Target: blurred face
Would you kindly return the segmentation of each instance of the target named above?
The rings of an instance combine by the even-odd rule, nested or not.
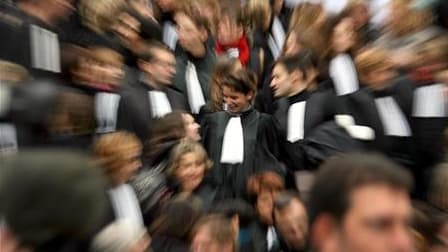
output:
[[[204,160],[200,158],[200,156],[196,153],[191,152],[183,155],[180,160],[177,168],[175,172],[175,176],[180,183],[183,191],[191,192],[195,190],[199,185],[202,181],[205,173],[205,164]]]
[[[362,27],[368,23],[370,16],[369,9],[368,11],[368,6],[364,5],[365,4],[361,4],[353,8],[351,15],[355,29],[358,29]]]
[[[140,158],[141,154],[141,150],[139,149],[134,148],[131,148],[127,149],[121,150],[123,157],[123,163],[124,165],[113,175],[115,183],[120,184],[127,182],[129,179],[133,177],[141,166],[141,162]]]
[[[200,127],[198,123],[196,123],[193,117],[189,114],[184,113],[182,116],[184,121],[186,134],[186,137],[194,141],[200,141],[201,139],[199,132]]]
[[[237,24],[233,21],[227,16],[222,16],[222,17],[219,23],[217,37],[219,43],[223,45],[228,45],[234,43],[239,40],[242,36],[243,35],[243,31],[242,27]]]
[[[381,89],[386,87],[390,85],[390,84],[396,76],[397,74],[391,63],[385,61],[384,65],[368,74],[367,73],[367,78],[365,78],[365,83],[370,87],[374,89]]]
[[[194,47],[205,42],[206,38],[206,31],[203,30],[203,28],[199,28],[188,16],[180,12],[175,15],[175,19],[177,26],[178,37],[178,41],[180,45],[183,49],[187,51],[191,51]]]
[[[271,88],[275,98],[281,97],[285,97],[293,95],[293,81],[291,75],[287,70],[284,65],[280,64],[276,64],[273,70],[272,75],[272,79],[270,85]]]
[[[270,192],[264,192],[260,194],[259,194],[257,198],[256,209],[258,213],[260,220],[264,223],[268,225],[273,225],[273,215],[272,217],[273,211],[273,194]]]
[[[296,249],[303,249],[306,244],[306,241],[308,233],[308,219],[306,210],[303,204],[299,200],[294,199],[289,203],[291,204],[284,209],[280,210],[274,210],[275,218],[275,226],[278,231],[280,235],[285,241],[289,247]]]
[[[193,238],[191,246],[192,246],[191,251],[194,252],[233,252],[233,244],[220,244],[210,236],[210,232],[208,227],[205,225],[201,227],[197,230],[197,231]]]
[[[295,55],[299,53],[302,49],[302,47],[297,41],[297,36],[296,32],[292,31],[293,32],[290,32],[285,43],[284,50],[284,55]]]
[[[412,212],[409,196],[404,190],[398,190],[382,185],[367,185],[357,189],[352,193],[351,200],[351,205],[344,219],[339,231],[339,243],[341,251],[352,252],[358,251],[369,252],[412,252],[412,245],[410,228],[411,210]]]
[[[91,68],[87,71],[90,73],[91,82],[92,81],[96,83],[102,83],[112,85],[119,85],[121,80],[124,76],[124,72],[120,65],[115,65],[105,62],[103,62],[95,60],[91,60],[89,61],[88,62],[88,66],[85,66]]]
[[[153,53],[155,57],[150,62],[146,62],[141,66],[143,66],[142,70],[147,73],[152,80],[157,85],[171,85],[174,76],[176,71],[176,61],[174,55],[170,52],[166,50],[162,49],[158,49],[154,48]]]
[[[227,110],[232,113],[240,113],[244,111],[248,108],[253,97],[253,93],[249,91],[249,94],[244,94],[240,92],[238,92],[231,88],[223,84],[222,89],[224,103],[227,105]]]
[[[356,35],[354,31],[354,29],[353,22],[351,18],[344,18],[338,23],[334,29],[332,38],[332,42],[333,50],[338,53],[346,52],[349,49],[355,45]]]

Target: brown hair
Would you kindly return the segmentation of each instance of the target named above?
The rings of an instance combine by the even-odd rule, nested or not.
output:
[[[386,51],[382,49],[374,47],[371,47],[362,52],[356,56],[355,60],[355,64],[358,72],[361,77],[365,76],[374,71],[384,66],[388,63],[389,58]]]
[[[114,174],[120,170],[128,161],[125,156],[128,152],[137,150],[138,151],[142,150],[142,146],[139,140],[134,134],[122,131],[111,133],[100,136],[95,142],[93,146],[93,151],[94,159],[102,168],[104,173],[109,179],[113,178]]]
[[[239,64],[239,60],[236,58],[229,58],[224,56],[222,57],[218,57],[217,61],[214,67],[214,71],[213,71],[211,84],[210,93],[211,108],[213,112],[222,111],[223,107],[222,86],[222,81],[225,76],[230,73],[235,71],[237,64]]]
[[[151,129],[150,135],[148,139],[145,144],[145,159],[151,162],[160,154],[160,148],[165,144],[169,142],[177,141],[185,137],[186,132],[184,120],[181,112],[175,111],[157,119]]]
[[[236,250],[235,230],[232,226],[231,220],[221,215],[217,214],[212,214],[201,218],[197,222],[192,231],[192,238],[198,232],[200,228],[204,227],[208,227],[209,233],[213,240],[217,242],[218,244],[223,245],[231,243],[234,251]]]
[[[311,29],[311,30],[315,30],[321,28],[316,26],[316,21],[320,15],[324,12],[324,8],[321,4],[317,4],[305,2],[296,6],[293,11],[291,17],[289,25],[289,30],[293,30],[300,31]]]
[[[248,194],[253,196],[257,196],[261,193],[265,191],[282,191],[285,187],[284,181],[282,177],[276,173],[274,172],[269,171],[265,171],[258,174],[256,174],[252,176],[248,179],[247,186]]]
[[[257,83],[256,76],[254,73],[249,70],[245,69],[241,69],[231,73],[230,73],[223,78],[222,83],[223,86],[226,86],[234,90],[234,91],[242,93],[246,95],[250,93],[251,92],[256,93],[256,87]]]
[[[203,161],[205,165],[205,169],[207,170],[211,169],[213,163],[208,157],[207,153],[200,143],[194,141],[189,139],[183,139],[172,149],[168,163],[166,172],[169,176],[173,176],[178,168],[179,167],[179,163],[181,159],[185,154],[192,153],[199,155],[199,159]]]
[[[80,0],[78,6],[78,10],[83,24],[94,31],[101,34],[105,33],[110,30],[111,25],[115,23],[117,16],[121,13],[126,10],[127,4],[125,0],[94,0],[96,1],[88,0]]]

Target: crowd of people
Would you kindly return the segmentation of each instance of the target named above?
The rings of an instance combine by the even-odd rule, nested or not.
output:
[[[196,252],[431,252],[448,251],[448,2],[441,0],[301,0],[5,0],[0,3],[0,205],[0,252],[36,251],[159,252],[191,251]]]

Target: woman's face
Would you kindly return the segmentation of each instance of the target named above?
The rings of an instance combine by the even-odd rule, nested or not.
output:
[[[222,86],[223,99],[228,111],[232,113],[240,113],[244,111],[248,108],[253,97],[252,96],[252,92],[249,92],[249,94],[244,94],[240,92],[238,92],[229,87],[225,85]]]
[[[353,22],[351,18],[344,18],[338,23],[334,29],[332,38],[333,50],[337,53],[347,52],[346,51],[354,46],[356,41],[356,35],[354,31],[354,29]]]
[[[198,123],[196,123],[194,119],[190,114],[186,113],[182,114],[182,115],[185,127],[185,134],[186,138],[188,138],[194,141],[200,141],[201,139],[201,137],[199,131],[200,127]]]
[[[126,183],[129,179],[133,177],[141,166],[141,162],[140,158],[141,154],[141,150],[138,148],[131,148],[129,149],[123,150],[123,152],[122,156],[124,160],[123,161],[124,165],[113,175],[115,183],[118,184]]]
[[[205,161],[197,153],[191,152],[183,155],[179,161],[178,167],[175,172],[175,176],[181,185],[182,191],[191,192],[195,190],[199,186],[202,181],[204,177],[205,171]]]
[[[261,221],[266,224],[269,225],[273,225],[273,196],[272,192],[268,192],[266,191],[258,195],[257,200],[256,206],[256,210]]]

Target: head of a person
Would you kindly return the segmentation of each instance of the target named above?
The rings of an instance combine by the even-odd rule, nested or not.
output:
[[[223,216],[215,214],[216,215],[209,215],[202,218],[197,222],[192,232],[191,251],[196,252],[235,252],[237,245],[236,246],[235,231],[232,225],[231,220]]]
[[[141,34],[141,24],[139,20],[133,15],[129,8],[124,10],[120,13],[118,15],[114,21],[111,28],[112,31],[119,40],[121,44],[128,48],[133,49],[130,48],[141,41],[140,32]]]
[[[270,86],[273,91],[274,97],[287,97],[292,96],[309,87],[314,82],[318,75],[317,64],[317,60],[313,53],[309,50],[304,50],[304,51],[296,55],[280,57],[276,62],[273,69]]]
[[[58,246],[52,248],[58,251],[68,244],[87,238],[101,223],[105,217],[106,203],[105,193],[106,189],[106,182],[98,168],[93,165],[88,157],[79,153],[48,149],[44,150],[36,149],[32,151],[23,151],[14,155],[2,157],[0,161],[0,210],[9,230],[13,233],[24,247],[28,247],[35,251],[47,251],[49,244],[56,245],[54,241],[58,241]]]
[[[123,71],[124,60],[123,56],[119,53],[111,48],[99,46],[95,46],[88,48],[88,57],[79,59],[81,60],[78,64],[78,68],[77,70],[80,75],[89,81],[94,82],[90,84],[103,84],[116,86],[120,84],[124,76],[124,69]]]
[[[212,163],[205,150],[200,143],[186,139],[179,142],[171,151],[170,157],[168,161],[167,174],[170,176],[175,178],[179,184],[182,191],[187,192],[193,192],[201,183],[207,170],[211,169]]]
[[[313,3],[309,1],[304,1],[295,7],[291,15],[289,26],[289,30],[296,30],[301,32],[305,30],[310,29],[316,32],[320,31],[324,26],[327,20],[327,14],[322,4],[318,3]]]
[[[177,26],[178,40],[178,44],[186,51],[191,53],[195,52],[195,48],[199,45],[203,45],[209,37],[209,25],[207,20],[200,12],[198,7],[188,1],[184,1],[183,3],[176,12],[174,18]]]
[[[308,236],[308,216],[306,208],[302,200],[301,200],[296,192],[288,191],[284,191],[277,194],[274,200],[274,221],[275,227],[281,237],[289,248],[296,250],[302,250],[306,247]]]
[[[242,37],[244,32],[243,23],[243,18],[242,13],[240,9],[228,8],[223,8],[221,11],[221,17],[218,24],[217,36],[217,41],[222,45],[230,45],[234,44]]]
[[[252,224],[255,219],[255,214],[251,205],[245,201],[241,199],[227,199],[219,202],[215,204],[211,212],[216,214],[220,214],[224,216],[230,220],[236,236],[236,239],[239,239],[241,229],[246,229]]]
[[[369,20],[370,20],[369,5],[368,1],[364,0],[350,0],[347,5],[343,11],[347,13],[347,15],[351,17],[352,19],[355,30],[357,30],[368,24]]]
[[[222,80],[222,88],[223,100],[228,112],[235,113],[240,113],[246,111],[250,107],[252,102],[255,97],[256,91],[256,76],[250,70],[242,69],[225,76]]]
[[[125,183],[132,177],[133,177],[141,166],[141,159],[142,145],[137,137],[133,134],[125,132],[113,132],[115,133],[106,134],[99,137],[93,145],[93,155],[94,159],[100,166],[111,184],[115,186]]]
[[[422,29],[426,27],[432,23],[433,15],[429,8],[417,8],[413,7],[414,1],[412,0],[393,0],[389,2],[390,13],[387,22],[387,29],[393,36],[400,37]]]
[[[319,251],[341,251],[349,252],[354,251],[379,252],[384,251],[413,251],[410,228],[412,209],[409,193],[412,182],[410,174],[403,168],[382,156],[375,154],[347,154],[330,159],[320,167],[310,194],[309,205],[309,212],[311,227],[310,240],[314,250]]]
[[[176,60],[172,51],[166,46],[160,42],[156,41],[152,41],[144,44],[141,48],[139,55],[138,65],[141,70],[145,73],[151,85],[162,86],[171,85],[173,79],[176,72]]]
[[[155,2],[159,8],[160,8],[162,12],[167,13],[171,13],[176,10],[177,6],[177,2],[179,2],[179,0],[155,0]]]
[[[248,193],[254,203],[257,214],[259,219],[263,224],[268,225],[274,225],[273,216],[274,199],[278,192],[279,192],[285,189],[284,181],[281,176],[274,172],[267,171],[251,176],[248,181]]]
[[[95,252],[141,252],[148,251],[151,241],[150,237],[146,230],[134,223],[128,219],[121,219],[111,223],[104,228],[97,234],[95,236],[92,242],[90,251]]]
[[[40,19],[40,20],[52,25],[63,19],[67,19],[74,10],[74,0],[46,0],[42,1],[36,0],[15,0],[16,4],[20,8],[24,10],[28,13]],[[39,15],[35,13],[43,14],[44,15]]]
[[[78,9],[82,24],[94,31],[100,34],[104,34],[112,31],[113,24],[115,24],[118,16],[125,11],[127,7],[126,4],[127,4],[125,0],[99,0],[95,1],[83,0],[78,1]]]
[[[262,31],[267,31],[269,28],[271,21],[273,13],[273,10],[271,5],[269,1],[261,0],[249,0],[246,2],[245,9],[245,15],[248,19],[250,24],[253,28],[258,29]]]
[[[151,223],[149,230],[153,236],[172,237],[187,242],[189,238],[190,233],[196,222],[201,216],[203,214],[201,200],[191,195],[181,193],[161,205],[160,209]]]
[[[243,67],[240,61],[236,58],[231,58],[223,56],[217,58],[212,75],[210,93],[212,107],[212,111],[216,112],[217,111],[222,111],[223,109],[222,81],[225,76],[229,74],[238,70],[242,69]]]
[[[221,1],[215,0],[195,0],[199,8],[198,8],[201,15],[206,19],[210,29],[211,34],[216,34],[219,21],[220,20],[222,11],[221,7],[225,5]]]
[[[382,89],[389,86],[395,78],[397,74],[395,70],[392,62],[390,58],[388,57],[387,52],[379,48],[369,48],[357,55],[355,59],[355,64],[358,71],[359,76],[360,80],[368,86],[373,89]]]
[[[342,13],[342,14],[331,19],[328,24],[329,28],[329,32],[328,37],[329,35],[330,46],[332,51],[335,56],[340,53],[344,53],[349,51],[355,46],[357,39],[356,31],[355,30],[354,23],[352,18],[346,15],[346,13]]]

